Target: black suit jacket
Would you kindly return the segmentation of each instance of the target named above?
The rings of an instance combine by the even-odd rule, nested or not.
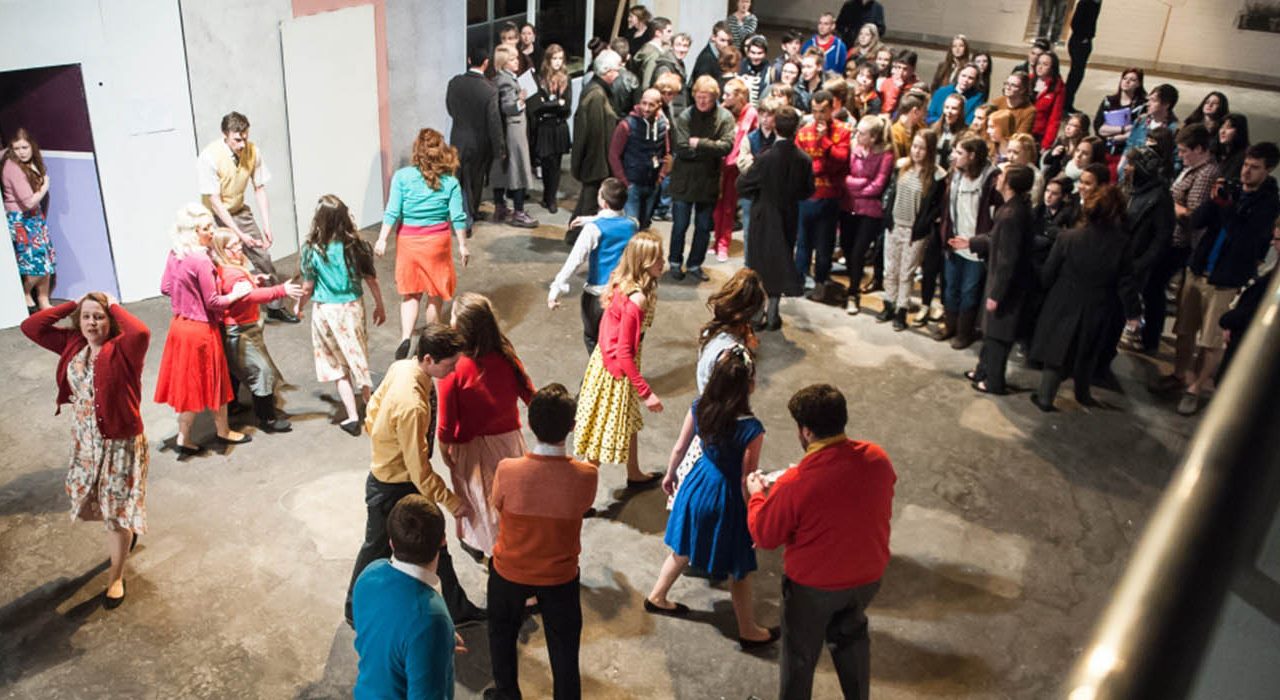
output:
[[[505,135],[502,118],[499,110],[497,89],[488,79],[473,71],[468,71],[450,79],[446,92],[446,108],[452,120],[450,143],[458,149],[460,157],[470,159],[490,160],[505,151]]]
[[[708,43],[696,58],[693,69],[690,74],[688,87],[686,85],[686,91],[692,94],[692,85],[701,75],[709,75],[718,80],[722,73],[719,66],[719,60],[717,56],[713,51],[710,43]]]

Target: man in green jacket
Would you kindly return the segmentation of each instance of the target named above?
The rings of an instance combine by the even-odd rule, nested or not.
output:
[[[672,225],[669,256],[669,276],[680,281],[688,274],[701,281],[710,279],[701,267],[708,248],[713,222],[713,212],[720,190],[721,163],[732,147],[736,128],[735,119],[730,112],[717,104],[720,88],[715,78],[705,74],[696,80],[693,87],[694,103],[675,118],[673,146],[674,161],[670,176],[669,192],[672,198]],[[684,239],[691,217],[694,221],[694,234],[686,265],[684,257]]]
[[[618,120],[609,98],[609,88],[617,78],[622,66],[621,56],[608,48],[598,54],[593,63],[593,76],[581,95],[574,120],[573,139],[571,154],[571,175],[582,184],[581,192],[570,222],[584,216],[595,215],[598,211],[597,197],[601,183],[611,175],[608,159],[610,141]],[[566,232],[565,242],[572,246],[582,228],[572,225]]]

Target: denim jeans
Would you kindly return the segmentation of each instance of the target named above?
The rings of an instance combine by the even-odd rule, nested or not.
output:
[[[653,212],[657,202],[658,189],[656,185],[641,185],[633,183],[627,186],[627,198],[624,209],[626,215],[637,220],[640,230],[648,229],[652,221]]]
[[[658,194],[657,203],[654,210],[654,214],[669,215],[673,201],[669,191],[669,185],[670,177],[663,178],[658,188]]]
[[[745,262],[749,241],[751,200],[746,198],[741,198],[738,203],[741,210],[743,238],[743,259]]]
[[[829,278],[834,250],[836,225],[838,212],[838,199],[809,199],[799,203],[799,220],[795,258],[797,270],[802,278],[808,275],[811,259],[815,258],[813,277],[816,282],[825,283]]]
[[[686,233],[692,217],[694,232],[687,260],[684,269],[689,270],[701,268],[708,249],[713,223],[714,202],[689,202],[678,200],[672,200],[672,226],[668,259],[672,269],[679,269],[684,259],[684,246]]]
[[[944,307],[949,311],[966,311],[973,310],[979,305],[984,277],[985,267],[982,262],[969,260],[955,253],[948,253],[945,262],[945,280]]]

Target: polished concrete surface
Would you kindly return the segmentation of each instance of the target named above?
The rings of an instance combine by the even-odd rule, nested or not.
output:
[[[1197,421],[1175,415],[1172,397],[1151,395],[1146,384],[1164,362],[1122,354],[1116,364],[1123,392],[1098,392],[1109,408],[1081,409],[1063,393],[1058,414],[1040,414],[1022,392],[999,398],[976,394],[960,376],[975,360],[977,347],[958,353],[914,330],[898,334],[871,318],[791,298],[783,302],[785,329],[762,337],[754,408],[768,429],[761,468],[779,469],[802,454],[784,404],[793,391],[809,382],[835,382],[850,399],[849,435],[883,444],[897,469],[891,562],[871,611],[874,697],[1038,698],[1052,695],[1082,646]],[[334,390],[315,381],[308,328],[271,324],[267,343],[293,387],[282,394],[296,430],[283,436],[252,432],[253,443],[182,463],[162,447],[177,427],[169,409],[144,400],[143,411],[153,448],[148,497],[149,527],[129,565],[127,602],[115,612],[100,608],[105,568],[100,524],[68,522],[63,487],[70,417],[53,415],[55,357],[27,342],[16,329],[0,332],[8,392],[0,431],[0,696],[18,698],[143,697],[348,697],[356,669],[351,633],[341,619],[342,600],[363,529],[362,489],[369,443],[336,429]],[[627,497],[621,467],[605,466],[596,502],[603,516],[585,521],[582,563],[584,695],[593,698],[766,698],[777,694],[777,651],[748,656],[737,649],[728,590],[695,578],[680,579],[671,595],[696,611],[688,621],[651,617],[640,607],[663,559],[664,498],[656,490]],[[566,211],[553,216],[533,206],[544,226],[532,232],[482,223],[475,232],[472,265],[460,273],[459,290],[487,293],[537,385],[557,381],[576,388],[585,366],[575,292],[557,312],[545,308],[545,289],[568,251],[561,240]],[[662,283],[656,322],[646,338],[644,369],[668,410],[645,418],[640,455],[650,469],[662,468],[693,395],[697,329],[706,320],[705,299],[742,261],[739,239],[728,264],[710,264],[711,283]],[[457,658],[457,696],[475,698],[490,681],[484,627],[464,631],[471,652]],[[521,669],[526,698],[550,696],[550,675],[537,619],[527,626]],[[780,553],[762,552],[754,584],[760,621],[778,624]],[[143,392],[151,397],[169,313],[166,300],[154,299],[129,306],[154,329]],[[390,362],[398,334],[394,321],[370,332],[372,363],[378,369]],[[484,572],[464,556],[456,556],[460,577],[474,600],[483,602]],[[828,659],[818,669],[815,698],[840,696]],[[1011,382],[1032,387],[1038,375],[1013,363]],[[390,257],[380,263],[386,290],[392,287]],[[1082,101],[1094,104],[1100,79]],[[197,425],[207,437],[213,428],[206,417]]]

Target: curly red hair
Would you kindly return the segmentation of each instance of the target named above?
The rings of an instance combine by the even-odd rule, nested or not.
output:
[[[424,178],[432,189],[439,189],[441,176],[447,174],[455,174],[459,166],[459,157],[456,149],[448,144],[441,133],[431,128],[423,128],[419,133],[413,145],[412,162],[421,172]]]

